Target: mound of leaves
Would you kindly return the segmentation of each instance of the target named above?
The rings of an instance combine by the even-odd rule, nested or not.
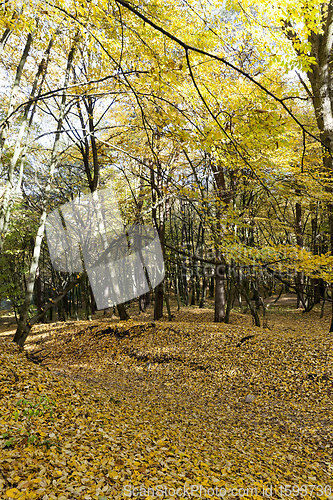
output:
[[[332,471],[333,420],[332,415],[333,401],[332,338],[319,330],[310,335],[299,332],[276,332],[247,327],[185,322],[169,323],[111,322],[107,320],[36,326],[25,353],[4,339],[0,347],[0,498],[41,499],[84,499],[109,500],[133,497],[196,498],[333,498]]]

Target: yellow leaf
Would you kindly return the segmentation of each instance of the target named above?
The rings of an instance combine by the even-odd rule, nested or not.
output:
[[[18,489],[16,488],[11,488],[6,491],[6,496],[9,498],[14,498],[14,499],[18,497],[16,496],[20,493]]]

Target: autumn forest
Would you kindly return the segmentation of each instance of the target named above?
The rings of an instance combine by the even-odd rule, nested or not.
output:
[[[0,498],[112,500],[126,498],[332,498],[333,390],[332,340],[333,324],[333,0],[171,0],[66,0],[0,1],[0,273]]]

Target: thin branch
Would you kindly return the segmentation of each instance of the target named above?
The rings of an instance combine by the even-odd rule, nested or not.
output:
[[[204,55],[223,63],[225,65],[238,73],[251,82],[281,105],[288,114],[306,134],[318,141],[321,141],[309,131],[305,127],[288,107],[284,102],[284,100],[280,98],[259,82],[249,74],[226,59],[225,58],[188,44],[151,20],[139,11],[125,0],[114,0],[118,3],[137,16],[156,30],[175,42],[182,47],[186,53],[189,51],[195,52],[199,54]],[[64,12],[67,12],[60,8],[58,8]]]

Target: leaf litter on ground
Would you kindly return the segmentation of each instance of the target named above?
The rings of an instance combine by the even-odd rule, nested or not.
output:
[[[24,352],[7,339],[0,339],[0,488],[1,498],[34,499],[66,499],[103,500],[129,498],[130,493],[140,493],[139,498],[154,498],[150,493],[160,492],[166,498],[267,498],[263,490],[272,486],[272,498],[284,498],[282,485],[294,485],[292,498],[333,498],[332,461],[333,430],[332,411],[333,401],[332,336],[325,332],[326,324],[310,323],[314,316],[295,316],[298,329],[276,324],[271,330],[254,327],[242,320],[242,315],[235,316],[231,325],[200,322],[200,311],[195,309],[195,314],[180,313],[174,322],[134,321],[118,322],[105,316],[92,321],[70,322],[36,326]]]

